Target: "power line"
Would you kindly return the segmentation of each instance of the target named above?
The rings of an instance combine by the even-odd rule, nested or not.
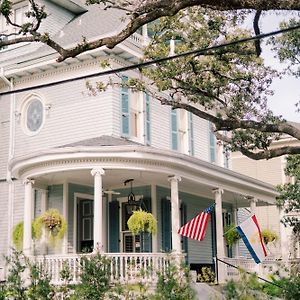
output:
[[[179,58],[195,54],[200,55],[205,55],[205,53],[219,49],[220,49],[246,42],[258,40],[268,37],[299,29],[300,29],[300,25],[290,27],[271,32],[237,40],[205,48],[190,51],[170,56],[152,60],[128,66],[99,72],[87,75],[79,76],[74,78],[66,79],[54,82],[47,83],[29,87],[22,88],[10,91],[0,93],[0,96],[8,95],[13,94],[29,91],[35,89],[39,89],[52,86],[84,79],[109,75],[139,68],[144,68],[148,66],[153,64],[160,63]]]

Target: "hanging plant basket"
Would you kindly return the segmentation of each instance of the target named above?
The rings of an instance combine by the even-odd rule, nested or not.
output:
[[[144,232],[155,234],[157,233],[157,221],[154,216],[150,213],[142,210],[143,209],[139,209],[141,210],[133,211],[133,213],[128,220],[127,223],[129,230],[133,235],[137,235]]]
[[[226,242],[230,247],[237,243],[240,238],[240,236],[236,228],[236,225],[234,224],[229,224],[231,225],[226,225],[224,228],[224,237]]]
[[[279,238],[276,232],[269,229],[265,229],[261,231],[261,233],[263,240],[266,245],[273,242],[276,242]]]
[[[24,226],[24,222],[22,221],[20,222],[14,226],[13,231],[12,237],[14,246],[15,246],[17,250],[22,250],[23,246],[23,238]],[[32,239],[34,240],[38,239],[36,235],[36,233],[34,229],[33,222],[32,224]]]

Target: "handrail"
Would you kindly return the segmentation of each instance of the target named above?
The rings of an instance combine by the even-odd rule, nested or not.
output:
[[[266,278],[259,277],[261,276],[256,275],[258,279],[259,279],[265,282],[273,285],[278,287],[282,289],[284,289],[283,287],[275,283],[265,279]],[[242,269],[238,267],[222,260],[217,257],[215,257],[215,258],[217,262],[219,261],[227,265],[236,269]],[[254,272],[250,272],[245,270],[245,273],[249,274],[250,275],[256,274]]]

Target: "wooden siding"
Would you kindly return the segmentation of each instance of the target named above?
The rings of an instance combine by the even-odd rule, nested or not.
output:
[[[0,252],[1,256],[0,261],[0,265],[1,267],[1,262],[2,254],[6,254],[7,253],[8,237],[8,190],[8,184],[5,182],[0,182],[0,203],[1,207],[0,214]]]
[[[8,160],[9,142],[10,122],[9,118],[10,114],[10,98],[11,97],[8,96],[4,97],[0,97],[0,108],[1,106],[0,113],[0,179],[6,179],[7,165]]]
[[[60,86],[51,87],[37,92],[44,99],[46,104],[51,104],[51,108],[45,116],[45,122],[39,133],[33,136],[27,135],[22,129],[22,122],[16,123],[16,156],[23,155],[37,150],[59,146],[85,139],[105,135],[110,135],[112,132],[111,118],[112,112],[110,103],[111,99],[111,91],[103,92],[96,96],[88,96],[84,81],[79,82],[74,82]],[[21,108],[24,97],[29,95],[28,93],[23,93],[17,96],[17,100],[19,111]]]

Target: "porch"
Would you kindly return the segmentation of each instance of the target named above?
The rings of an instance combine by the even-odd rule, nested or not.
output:
[[[23,216],[24,224],[23,249],[28,256],[36,255],[38,262],[48,269],[55,282],[59,281],[58,274],[63,265],[64,259],[69,264],[74,282],[78,281],[78,275],[80,271],[79,258],[84,247],[95,249],[111,258],[111,280],[132,281],[138,270],[151,268],[145,280],[153,281],[157,270],[162,271],[168,260],[166,253],[171,251],[176,254],[186,253],[188,264],[197,266],[206,265],[213,265],[213,256],[226,257],[228,253],[223,237],[223,225],[236,221],[236,210],[240,207],[250,206],[253,214],[256,206],[274,202],[276,193],[272,186],[198,159],[183,154],[136,145],[131,143],[115,146],[107,146],[107,140],[105,146],[89,147],[72,146],[59,148],[29,155],[14,160],[9,164],[13,175],[24,181],[24,201],[24,212]],[[32,240],[31,223],[34,216],[43,212],[47,208],[57,208],[65,218],[68,224],[68,230],[56,255],[49,249],[45,248],[41,251],[35,251]],[[129,197],[132,192],[139,203],[143,202],[144,208],[152,213],[158,222],[158,234],[149,238],[141,248],[141,240],[131,234],[126,226],[126,221],[131,213]],[[182,225],[213,203],[217,204],[209,222],[205,239],[200,242],[178,236],[177,231]],[[133,189],[123,184],[129,179],[133,181]],[[156,270],[150,271],[154,265]]]

